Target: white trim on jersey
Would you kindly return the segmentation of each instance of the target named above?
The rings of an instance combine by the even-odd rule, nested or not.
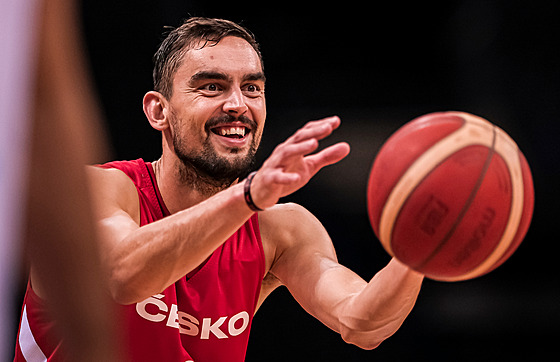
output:
[[[46,357],[36,342],[28,322],[26,310],[26,306],[24,306],[22,315],[20,331],[19,338],[19,345],[23,355],[27,362],[46,362],[47,358]]]

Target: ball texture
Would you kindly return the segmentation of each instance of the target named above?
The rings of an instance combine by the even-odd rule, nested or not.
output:
[[[373,164],[368,182],[368,209],[371,225],[386,251],[405,264],[435,280],[452,281],[472,279],[492,271],[510,257],[526,235],[532,217],[534,202],[533,181],[528,163],[516,144],[504,131],[483,118],[464,112],[439,112],[425,115],[410,121],[394,133],[381,148]]]

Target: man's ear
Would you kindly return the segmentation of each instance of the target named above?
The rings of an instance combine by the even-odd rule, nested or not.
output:
[[[167,115],[168,109],[167,111],[168,104],[166,98],[160,93],[155,91],[151,91],[146,93],[143,99],[143,110],[151,125],[155,129],[161,131],[165,130],[169,125]]]

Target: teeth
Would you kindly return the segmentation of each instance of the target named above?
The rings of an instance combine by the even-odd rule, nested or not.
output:
[[[233,135],[237,135],[241,137],[244,137],[245,135],[245,127],[224,127],[220,129],[220,134],[223,136]]]

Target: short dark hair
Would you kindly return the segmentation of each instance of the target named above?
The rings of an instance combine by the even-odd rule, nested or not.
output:
[[[233,36],[241,38],[247,41],[257,53],[263,67],[261,52],[253,34],[247,29],[229,20],[200,17],[192,17],[185,21],[181,26],[170,31],[163,41],[153,57],[154,63],[153,75],[154,89],[162,94],[169,99],[172,95],[172,86],[173,78],[186,52],[191,49],[202,41],[205,41],[201,48],[211,43],[210,46],[216,45],[220,40],[227,36]]]

